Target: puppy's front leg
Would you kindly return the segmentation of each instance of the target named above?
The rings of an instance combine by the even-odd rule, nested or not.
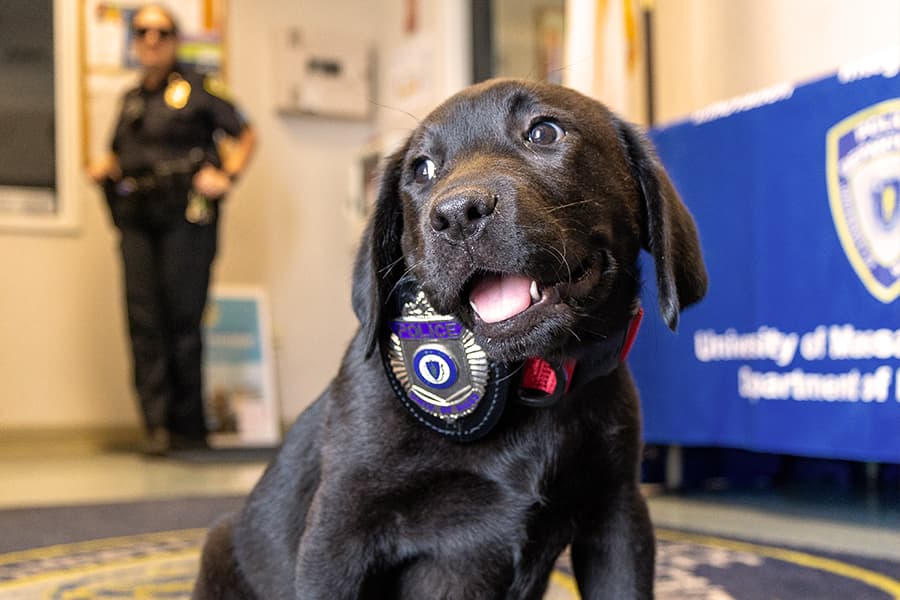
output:
[[[300,542],[295,573],[295,599],[300,600],[354,600],[359,598],[361,589],[375,559],[375,550],[372,546],[374,535],[370,535],[370,526],[347,502],[348,494],[329,494],[320,487],[315,497],[308,515],[306,528]]]
[[[628,485],[606,507],[605,512],[585,523],[579,523],[575,539],[572,544],[572,563],[579,589],[584,600],[598,600],[609,599],[624,600],[653,598],[655,539],[646,504],[636,485]]]

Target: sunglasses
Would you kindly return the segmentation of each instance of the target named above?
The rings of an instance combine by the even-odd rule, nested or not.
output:
[[[151,32],[156,32],[160,39],[168,39],[174,37],[175,33],[174,29],[168,28],[164,29],[160,28],[146,27],[137,27],[132,30],[137,38],[142,39],[146,37]]]

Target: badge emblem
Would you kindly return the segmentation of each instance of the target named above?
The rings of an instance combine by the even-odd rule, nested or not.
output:
[[[891,303],[900,296],[900,98],[882,102],[854,114],[831,127],[827,135],[827,176],[829,197],[832,215],[839,238],[850,263],[870,294],[883,303]]]
[[[166,104],[171,108],[177,110],[184,108],[188,101],[191,93],[191,85],[185,80],[179,77],[172,77],[164,92],[164,99]]]
[[[485,394],[489,377],[489,367],[486,352],[474,342],[474,335],[453,317],[437,314],[420,290],[416,297],[404,305],[401,318],[392,321],[388,350],[390,368],[410,399],[423,410],[445,422],[451,423],[475,411]]]

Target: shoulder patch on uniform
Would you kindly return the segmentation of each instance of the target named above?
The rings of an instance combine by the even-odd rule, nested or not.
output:
[[[232,97],[229,88],[219,76],[205,75],[203,82],[203,87],[208,93],[225,101],[231,102]]]

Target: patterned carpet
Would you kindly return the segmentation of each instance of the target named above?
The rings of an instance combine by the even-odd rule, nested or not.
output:
[[[73,600],[138,598],[145,599],[180,599],[189,597],[206,525],[222,510],[237,506],[239,499],[215,498],[96,506],[0,511],[1,551],[18,548],[0,555],[0,599],[44,599]],[[658,529],[656,597],[661,600],[810,600],[900,600],[900,563],[764,545],[669,530]],[[567,559],[562,557],[552,578],[545,600],[569,600],[579,598]],[[127,532],[162,521],[182,523],[194,520],[201,526],[150,533]],[[111,531],[125,534],[89,541],[75,541],[71,538],[84,538],[88,526],[94,531]],[[67,543],[28,548],[28,537],[41,541],[49,540],[53,531]],[[129,515],[118,520],[110,515]]]

